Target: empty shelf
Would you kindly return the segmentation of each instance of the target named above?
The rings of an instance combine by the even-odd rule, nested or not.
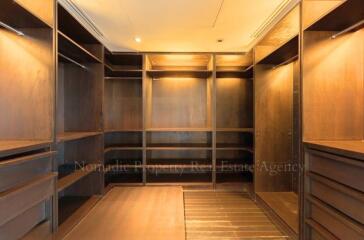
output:
[[[102,132],[65,132],[57,135],[57,138],[58,142],[62,142],[71,141],[77,140],[85,138],[97,136],[102,134]]]
[[[43,28],[47,27],[52,28],[48,24],[24,8],[14,0],[1,0],[0,3],[0,9],[2,10],[2,14],[0,18],[0,21],[4,23],[9,25],[14,28]]]
[[[79,223],[81,219],[85,217],[101,198],[102,197],[94,196],[89,197],[85,196],[67,196],[59,199],[58,201],[59,215],[59,219],[58,221],[60,224],[59,228],[56,234],[56,239],[63,239],[67,233],[69,233],[71,229]]]
[[[216,131],[219,132],[245,132],[252,133],[254,132],[254,128],[217,128]]]
[[[105,148],[104,153],[110,152],[113,151],[117,151],[134,150],[143,150],[143,146],[142,148],[139,144],[136,146],[129,145],[123,146],[107,147]]]
[[[0,140],[0,157],[5,157],[11,155],[38,150],[46,148],[49,148],[51,144],[51,141],[28,140]]]
[[[107,133],[116,133],[121,132],[119,133],[126,132],[143,132],[143,129],[136,129],[132,128],[130,129],[105,129],[104,132]]]
[[[236,150],[247,151],[253,153],[254,151],[252,147],[246,147],[242,146],[239,144],[217,144],[217,150]]]
[[[212,148],[210,145],[204,144],[191,144],[185,143],[187,144],[148,144],[147,149],[148,150],[212,150]]]
[[[85,177],[91,173],[95,171],[94,170],[101,166],[100,164],[89,164],[84,167],[85,170],[79,169],[80,170],[76,170],[70,174],[58,180],[57,185],[57,191],[60,192],[72,185],[76,182]],[[92,171],[88,170],[90,169],[94,169]]]
[[[82,46],[60,31],[58,31],[59,52],[68,57],[78,62],[83,63],[101,63],[102,61],[87,50]]]
[[[207,78],[211,76],[212,75],[212,71],[206,70],[148,70],[147,73],[150,76],[154,78],[174,77],[179,77],[183,78],[187,77],[202,78]]]
[[[145,130],[149,132],[210,132],[213,130],[210,128],[149,128]]]

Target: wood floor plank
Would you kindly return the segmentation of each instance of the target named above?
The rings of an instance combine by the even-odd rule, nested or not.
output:
[[[210,191],[211,192],[184,191],[184,197],[185,209],[186,231],[187,240],[212,240],[217,239],[221,240],[254,239],[287,239],[285,235],[274,225],[262,209],[257,206],[250,198],[249,195],[242,193],[234,193]]]
[[[116,187],[111,190],[108,193],[79,225],[75,227],[65,239],[68,240],[77,240],[81,239],[96,240],[102,239],[115,240],[125,239],[132,240],[163,240],[168,239],[181,240],[185,240],[185,231],[183,201],[183,193],[181,187]]]

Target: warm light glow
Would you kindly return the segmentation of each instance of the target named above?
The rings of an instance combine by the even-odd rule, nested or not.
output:
[[[153,55],[149,55],[149,59],[152,65],[153,66],[174,67],[178,66],[179,67],[183,66],[196,67],[205,67],[207,66],[211,59],[211,55],[207,54],[151,54]]]
[[[135,37],[135,41],[138,43],[142,42],[141,41],[141,38],[139,37]]]

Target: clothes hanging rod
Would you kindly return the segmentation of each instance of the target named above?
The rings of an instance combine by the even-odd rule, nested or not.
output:
[[[248,71],[252,68],[253,68],[254,64],[251,65],[243,70],[243,72],[247,72]]]
[[[82,68],[87,70],[87,67],[70,58],[60,53],[57,54],[62,57],[76,65]]]
[[[352,25],[349,27],[331,36],[332,39],[334,39],[339,36],[348,32],[364,24],[364,20],[362,20],[356,23],[357,24]]]
[[[7,24],[4,24],[6,23],[0,21],[0,26],[1,26],[15,33],[20,36],[24,36],[25,34],[22,32],[14,28]]]
[[[299,56],[298,54],[294,56],[295,57],[290,58],[287,60],[273,67],[273,69],[275,69],[279,67],[290,63],[296,60],[296,58],[297,60]]]

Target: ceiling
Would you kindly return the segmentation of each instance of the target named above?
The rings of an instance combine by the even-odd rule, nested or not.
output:
[[[255,33],[285,6],[291,0],[91,0],[62,0],[73,3],[88,17],[102,34],[102,42],[112,51],[173,52],[243,52],[249,50],[256,39]],[[135,37],[141,37],[141,42],[136,42]],[[218,42],[219,38],[223,42]]]

